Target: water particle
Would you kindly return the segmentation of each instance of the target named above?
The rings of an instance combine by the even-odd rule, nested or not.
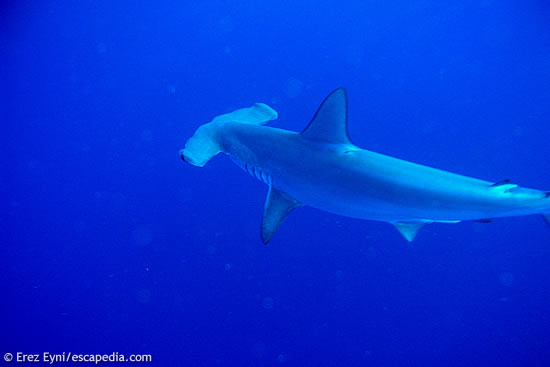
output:
[[[266,309],[272,309],[274,305],[274,300],[270,297],[265,297],[262,302],[262,306]]]
[[[303,87],[303,83],[299,80],[295,78],[291,77],[286,81],[284,89],[285,94],[290,98],[294,98],[298,96],[302,93]]]
[[[264,356],[266,351],[266,346],[264,342],[258,341],[255,345],[255,350],[257,357],[261,358],[262,357]]]
[[[153,140],[153,135],[151,131],[149,130],[143,130],[141,134],[142,141],[149,142]]]
[[[134,229],[132,233],[132,240],[135,245],[139,247],[144,247],[148,245],[152,242],[153,237],[153,233],[152,230],[146,227],[140,227],[135,229]]]
[[[150,289],[146,288],[141,288],[143,289],[139,289],[136,293],[136,300],[140,303],[145,304],[150,302],[151,297],[151,293]]]
[[[502,286],[507,287],[511,287],[515,282],[515,276],[510,272],[503,272],[499,275],[499,279]]]
[[[520,137],[524,135],[524,128],[520,126],[516,126],[513,130],[513,135],[517,137]]]
[[[96,49],[98,54],[103,54],[107,52],[107,47],[105,43],[101,42],[100,41],[97,45]]]

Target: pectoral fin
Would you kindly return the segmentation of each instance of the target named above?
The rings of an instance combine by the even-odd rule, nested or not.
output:
[[[412,242],[416,236],[417,232],[428,222],[422,221],[418,221],[420,222],[395,222],[393,223],[394,225],[407,241]]]
[[[270,241],[279,228],[282,223],[293,210],[301,205],[297,200],[284,192],[270,186],[265,204],[261,229],[261,235],[263,243],[266,244]]]

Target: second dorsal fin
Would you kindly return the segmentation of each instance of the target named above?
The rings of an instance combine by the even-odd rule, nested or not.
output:
[[[345,88],[338,88],[326,97],[318,109],[315,115],[309,124],[300,134],[307,139],[331,143],[348,144],[352,144],[347,131],[347,94]]]
[[[505,180],[500,181],[490,185],[491,190],[497,190],[497,192],[503,193],[507,193],[511,190],[517,187],[517,185],[515,184],[511,184],[509,179],[505,179]]]
[[[510,179],[506,179],[499,181],[490,185],[492,187],[498,187],[504,185],[510,184]]]

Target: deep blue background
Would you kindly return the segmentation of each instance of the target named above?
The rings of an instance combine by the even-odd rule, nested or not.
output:
[[[260,101],[272,105],[281,117],[271,125],[301,131],[323,98],[334,88],[345,85],[350,95],[350,133],[356,144],[368,149],[487,180],[513,179],[516,184],[542,189],[550,189],[550,8],[541,0],[404,1],[115,1],[21,1],[2,1],[0,24],[2,210],[0,257],[0,352],[151,353],[159,366],[550,366],[550,232],[540,217],[504,218],[491,223],[431,224],[410,245],[388,224],[344,218],[307,208],[293,212],[269,246],[262,246],[258,234],[266,187],[239,170],[225,157],[216,157],[203,170],[183,163],[177,153],[197,127],[216,115]]]

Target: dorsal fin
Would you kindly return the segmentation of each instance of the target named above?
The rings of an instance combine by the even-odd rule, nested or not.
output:
[[[293,210],[301,205],[297,200],[284,192],[270,186],[269,189],[264,208],[261,231],[262,240],[264,244],[267,244],[272,238],[279,228],[282,223]]]
[[[348,144],[352,144],[347,131],[347,94],[345,88],[338,88],[328,95],[322,103],[311,121],[305,129],[301,133],[302,136],[308,139],[333,143]]]

